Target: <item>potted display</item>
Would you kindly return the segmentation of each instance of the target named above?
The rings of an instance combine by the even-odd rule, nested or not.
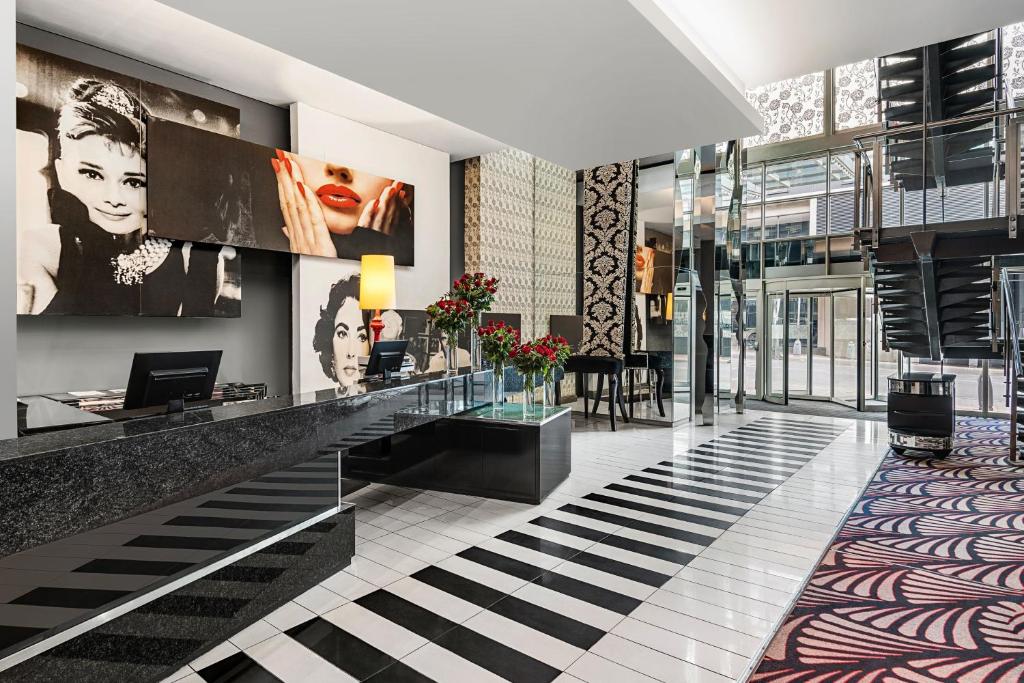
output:
[[[507,325],[503,320],[485,326],[481,326],[476,329],[479,339],[483,357],[491,363],[493,370],[492,393],[492,403],[494,408],[501,409],[505,399],[504,386],[505,369],[510,360],[512,351],[517,345],[519,341],[519,330]]]
[[[472,274],[466,273],[454,282],[449,297],[468,302],[473,313],[470,343],[471,365],[474,370],[482,369],[482,359],[480,339],[478,332],[482,323],[482,313],[490,310],[496,295],[499,279],[495,277],[487,277],[483,272],[477,272]]]
[[[536,379],[538,375],[543,377],[549,365],[553,364],[557,357],[555,351],[546,345],[534,341],[520,344],[514,347],[510,353],[510,359],[513,365],[523,378],[523,408],[524,418],[534,415],[536,411]]]
[[[473,311],[467,300],[445,296],[426,307],[426,313],[431,325],[441,331],[445,338],[444,347],[445,370],[448,375],[456,375],[458,371],[458,336],[469,324],[473,317]]]
[[[546,366],[543,375],[543,404],[545,408],[555,406],[554,389],[557,370],[563,367],[572,353],[571,346],[563,336],[549,335],[536,339],[536,342],[554,351],[554,360]]]

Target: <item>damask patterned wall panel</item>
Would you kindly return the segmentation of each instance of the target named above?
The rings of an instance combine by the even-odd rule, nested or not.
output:
[[[583,263],[583,308],[584,330],[580,353],[621,357],[627,342],[631,316],[627,299],[631,299],[632,267],[632,246],[635,217],[635,161],[628,161],[586,170],[584,174]]]
[[[570,315],[576,313],[576,178],[571,170],[535,157],[534,161],[535,213],[534,242],[535,268],[535,336],[548,333],[550,315]]]
[[[549,316],[553,313],[573,313],[575,309],[575,289],[573,275],[575,259],[575,181],[573,172],[514,149],[508,149],[466,161],[465,261],[467,272],[482,271],[500,277],[502,281],[493,311],[519,313],[522,317],[522,335],[527,338],[546,333]]]

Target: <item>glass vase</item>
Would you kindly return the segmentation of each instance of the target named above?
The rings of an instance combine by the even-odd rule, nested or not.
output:
[[[555,387],[554,374],[551,370],[544,373],[543,380],[543,385],[542,404],[544,409],[549,409],[555,407]]]
[[[453,376],[458,374],[458,334],[447,334],[445,342],[444,354],[445,366],[446,375]]]
[[[523,414],[524,418],[532,417],[535,413],[536,407],[535,374],[531,372],[523,374]]]
[[[471,369],[474,371],[483,370],[482,345],[479,336],[479,329],[482,324],[482,312],[475,312],[471,321],[470,340],[470,357]]]
[[[505,371],[504,365],[496,362],[493,366],[492,391],[492,407],[497,410],[502,410],[505,400],[505,387],[504,385]]]

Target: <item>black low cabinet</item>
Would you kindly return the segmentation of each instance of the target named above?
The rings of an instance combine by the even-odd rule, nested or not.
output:
[[[571,470],[571,412],[563,409],[548,412],[542,419],[521,420],[511,419],[487,409],[452,417],[359,447],[342,454],[342,476],[349,479],[444,491],[512,501],[537,504],[568,477]]]

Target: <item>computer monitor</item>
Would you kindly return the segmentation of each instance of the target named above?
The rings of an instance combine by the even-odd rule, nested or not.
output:
[[[365,373],[366,377],[381,376],[386,380],[390,379],[391,372],[400,372],[408,345],[408,340],[393,340],[391,341],[377,341],[372,347]]]
[[[201,401],[211,399],[223,351],[204,351],[151,353],[135,353],[125,396],[124,409],[132,409],[168,405],[168,413],[184,410],[184,401]]]

